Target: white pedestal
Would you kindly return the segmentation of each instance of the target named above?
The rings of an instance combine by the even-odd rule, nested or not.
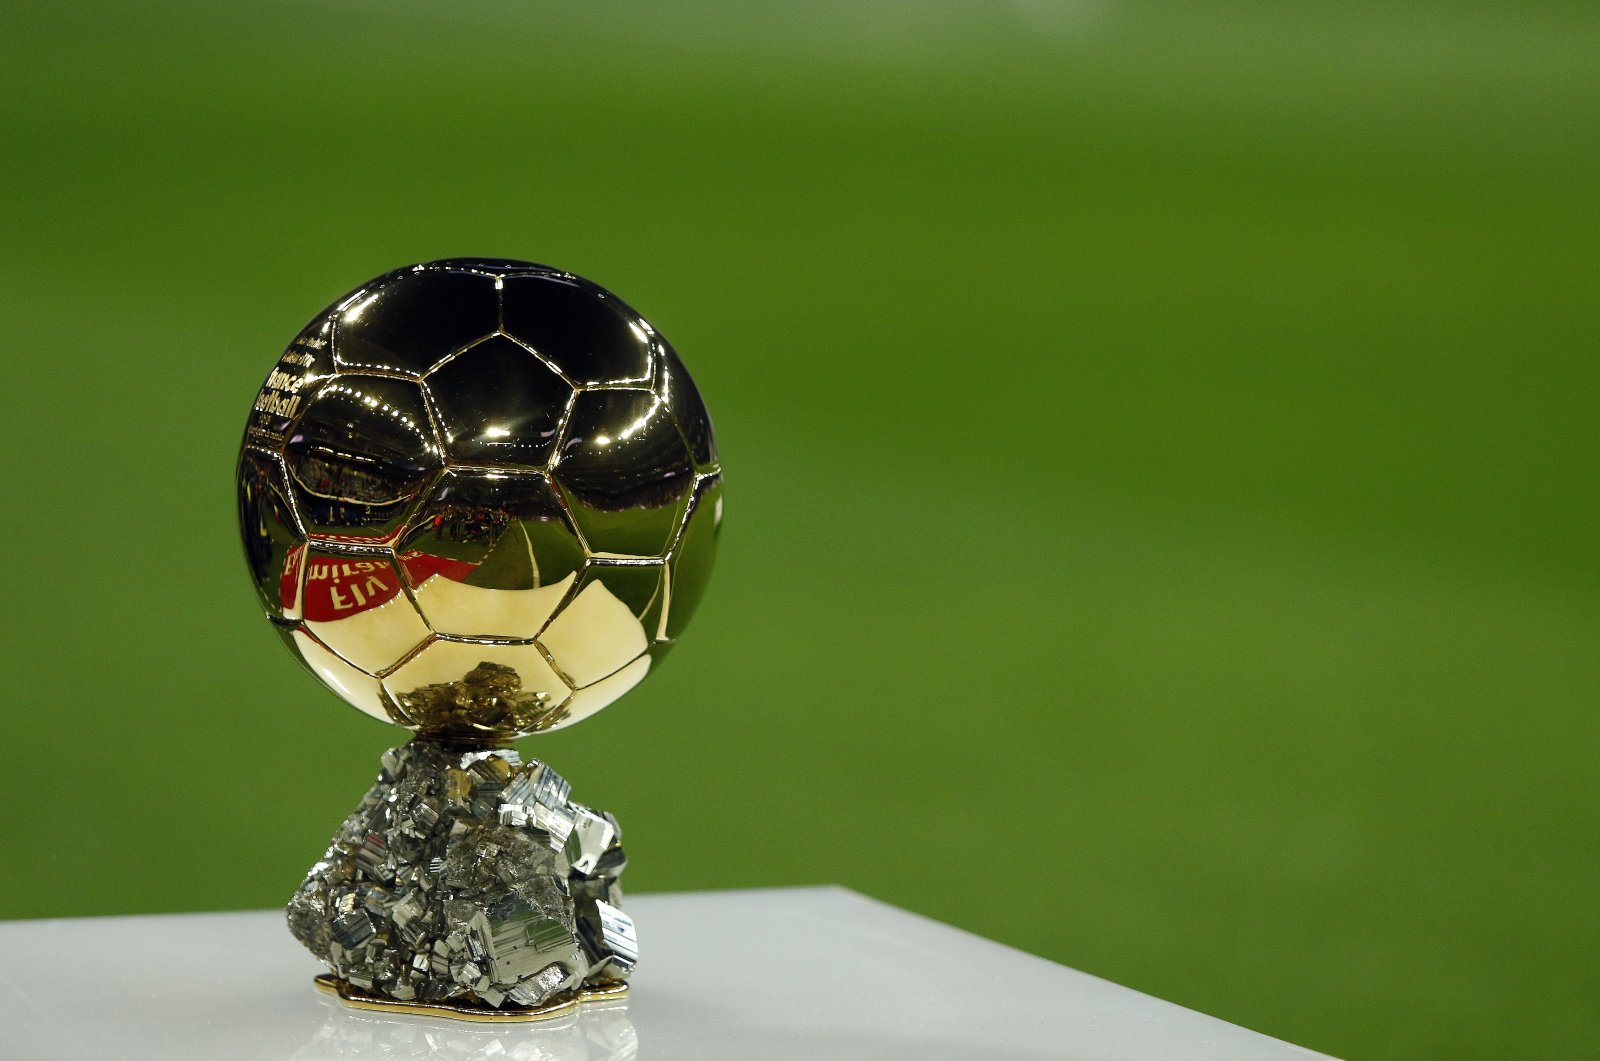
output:
[[[0,1058],[158,1059],[491,1058],[501,1061],[706,1061],[881,1059],[1020,1061],[1059,1059],[1151,1061],[1283,1061],[1321,1056],[837,888],[808,888],[636,896],[626,904],[640,926],[642,961],[627,1002],[598,1005],[548,1024],[483,1024],[352,1010],[312,989],[311,978],[323,968],[290,937],[279,911],[0,922]]]

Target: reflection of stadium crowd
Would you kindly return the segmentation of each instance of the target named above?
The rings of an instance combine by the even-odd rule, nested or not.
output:
[[[273,559],[275,538],[292,538],[297,536],[275,475],[268,469],[272,467],[261,458],[247,455],[242,470],[240,495],[241,523],[248,562],[258,578],[263,578],[270,572]]]
[[[511,516],[503,510],[481,506],[447,505],[433,511],[427,525],[436,538],[460,544],[484,541],[493,544],[511,521]]]
[[[295,476],[302,488],[302,502],[313,522],[324,526],[357,528],[386,519],[388,514],[406,502],[405,487],[387,478],[341,461],[328,460],[313,452],[307,452],[296,463]]]

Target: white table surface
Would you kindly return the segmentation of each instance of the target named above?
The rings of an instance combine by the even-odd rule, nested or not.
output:
[[[61,1058],[158,1059],[488,1058],[503,1061],[657,1061],[883,1059],[1019,1061],[1082,1059],[1241,1061],[1324,1057],[837,888],[827,887],[636,896],[627,903],[640,928],[642,960],[628,1001],[584,1008],[578,1015],[543,1024],[483,1024],[352,1010],[312,989],[311,977],[323,968],[289,936],[279,911],[0,922],[0,1058],[26,1061]]]

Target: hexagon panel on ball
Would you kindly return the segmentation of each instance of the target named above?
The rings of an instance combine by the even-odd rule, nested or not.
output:
[[[668,550],[694,485],[694,466],[683,439],[662,399],[647,391],[603,389],[579,393],[552,473],[591,555],[610,557],[660,557]]]
[[[431,632],[405,592],[398,572],[392,561],[382,556],[349,556],[313,549],[307,551],[301,606],[303,626],[336,654],[368,674],[377,675],[391,669],[431,636]]]
[[[400,563],[420,611],[437,633],[478,638],[530,639],[539,633],[569,592],[584,561],[584,550],[557,495],[545,475],[512,470],[448,469],[418,511],[397,547]]]
[[[368,369],[420,377],[450,353],[499,330],[499,295],[495,279],[473,272],[415,267],[379,278],[334,314],[334,359],[340,369]]]
[[[308,536],[334,542],[379,543],[390,541],[402,527],[412,507],[443,462],[419,384],[392,378],[340,373],[324,383],[292,426],[283,453],[296,508]]]

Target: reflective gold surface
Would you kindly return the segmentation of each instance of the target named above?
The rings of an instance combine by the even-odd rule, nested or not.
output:
[[[569,999],[531,1008],[508,1007],[497,1009],[444,1002],[431,1003],[396,1000],[366,992],[338,977],[328,974],[314,976],[314,985],[318,990],[335,997],[354,1008],[395,1013],[412,1013],[485,1023],[524,1023],[551,1020],[576,1012],[580,1005],[617,1002],[627,999],[629,992],[628,984],[621,982],[585,988]]]
[[[708,581],[721,522],[722,481],[712,428],[699,394],[672,348],[646,321],[614,296],[580,277],[528,263],[465,258],[407,267],[363,285],[307,324],[269,374],[248,419],[238,470],[239,515],[249,569],[264,610],[312,673],[359,710],[429,734],[495,740],[567,725],[599,710],[636,685],[682,633]]]

